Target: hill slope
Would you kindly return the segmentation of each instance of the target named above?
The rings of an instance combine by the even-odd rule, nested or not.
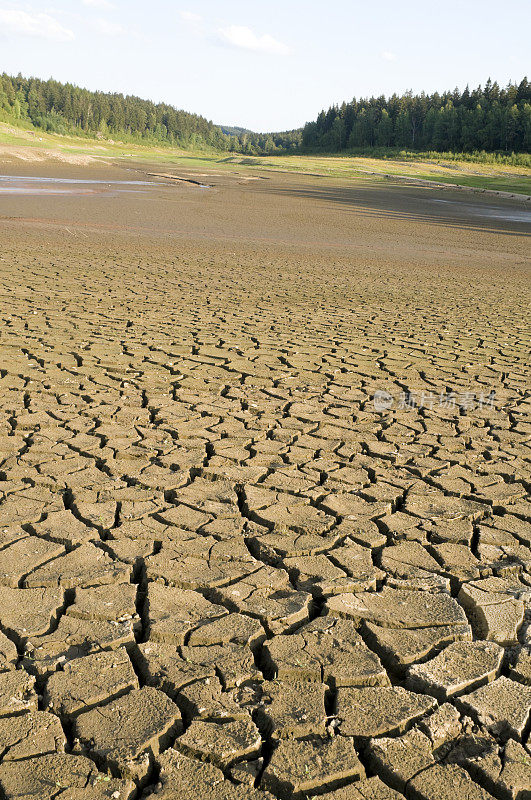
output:
[[[12,77],[4,73],[0,77],[0,118],[27,119],[35,126],[45,131],[67,134],[74,133],[105,138],[111,136],[150,140],[182,147],[207,147],[226,151],[232,141],[215,125],[201,116],[183,111],[163,103],[158,104],[136,97],[113,93],[94,92],[69,84],[63,84],[53,80],[44,81],[34,78]]]
[[[114,93],[96,92],[53,80],[43,81],[35,78],[13,77],[4,73],[0,75],[0,121],[27,121],[40,130],[66,135],[72,134],[102,138],[118,138],[124,141],[142,141],[185,148],[240,152],[248,154],[282,152],[295,149],[300,145],[301,130],[283,133],[263,134],[255,133],[239,127],[219,126],[201,116],[184,111],[164,103],[156,104],[138,97]]]

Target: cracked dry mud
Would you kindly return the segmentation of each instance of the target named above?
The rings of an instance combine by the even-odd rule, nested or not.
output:
[[[76,212],[61,200],[37,220],[30,199],[1,225],[0,442],[0,797],[6,800],[136,800],[272,800],[400,800],[529,800],[531,796],[531,587],[529,335],[525,323],[524,237],[506,230],[435,223],[411,212],[397,218],[330,206],[299,179],[304,198],[292,198],[278,175],[266,189],[227,181],[197,201],[196,189],[160,187],[160,199],[188,220],[165,218],[171,232],[157,237],[161,222],[147,201],[119,197],[112,206],[116,228],[103,222],[103,199]],[[398,395],[485,394],[495,390],[494,407],[469,402],[400,407]],[[373,399],[377,389],[394,395],[393,407],[376,411]],[[265,233],[261,242],[253,226],[260,212]]]

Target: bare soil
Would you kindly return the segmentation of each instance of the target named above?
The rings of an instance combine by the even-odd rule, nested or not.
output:
[[[531,620],[529,235],[528,208],[522,202],[399,184],[262,173],[203,174],[192,167],[173,171],[179,182],[150,174],[170,171],[167,166],[43,163],[2,164],[0,171],[14,176],[92,180],[90,193],[33,194],[0,194],[0,797],[55,799],[261,800],[320,797],[324,800],[529,799],[530,774]]]

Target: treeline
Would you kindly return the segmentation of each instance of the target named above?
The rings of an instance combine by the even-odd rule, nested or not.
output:
[[[43,81],[35,78],[13,77],[3,73],[0,77],[0,107],[7,115],[20,119],[29,119],[33,125],[44,130],[61,134],[80,133],[104,138],[125,135],[130,137],[168,143],[176,146],[191,147],[208,147],[223,149],[227,147],[228,139],[219,128],[201,116],[178,110],[167,104],[156,104],[136,97],[113,93],[94,92],[69,84],[63,84],[53,80]]]
[[[240,128],[221,127],[198,115],[179,110],[165,103],[156,104],[134,96],[91,91],[52,80],[43,81],[35,78],[14,77],[0,74],[0,120],[29,120],[35,127],[51,132],[157,143],[192,149],[210,149],[254,155],[269,155],[289,152],[365,150],[408,149],[415,151],[451,151],[455,153],[474,153],[480,151],[528,154],[531,149],[531,85],[526,78],[503,89],[489,80],[485,86],[470,90],[414,95],[410,92],[403,95],[356,100],[322,111],[315,122],[308,123],[301,129],[278,133],[256,133]]]
[[[304,150],[321,150],[331,152],[363,148],[409,148],[415,150],[428,150],[462,152],[484,151],[529,152],[531,148],[531,85],[525,77],[518,85],[511,83],[503,89],[489,79],[485,86],[470,91],[468,87],[461,93],[457,88],[453,92],[414,95],[410,92],[398,96],[353,100],[340,106],[336,105],[320,113],[316,121],[305,124],[302,133],[302,146]]]
[[[275,134],[256,134],[242,130],[239,135],[227,135],[216,125],[201,116],[183,111],[164,103],[157,104],[137,97],[113,93],[95,92],[53,80],[43,81],[35,78],[13,77],[4,73],[0,75],[0,119],[29,120],[36,128],[65,135],[74,134],[103,138],[123,138],[171,145],[186,148],[204,148],[250,154],[281,152],[296,147],[300,142],[300,131]]]
[[[297,129],[283,132],[257,133],[241,127],[220,125],[222,132],[233,139],[238,140],[232,143],[231,149],[244,153],[261,155],[278,153],[295,152],[300,148],[302,141],[302,129]]]
[[[272,154],[278,154],[298,151],[302,142],[302,132],[300,128],[295,130],[277,133],[257,133],[246,131],[238,134],[239,151],[244,153],[265,155]]]

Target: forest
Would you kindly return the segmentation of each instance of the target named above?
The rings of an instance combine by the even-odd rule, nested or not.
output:
[[[78,134],[99,138],[116,138],[149,143],[163,144],[192,149],[210,149],[250,154],[294,151],[301,142],[301,131],[283,133],[257,134],[240,129],[232,129],[239,134],[225,134],[219,126],[201,116],[183,111],[164,103],[158,104],[133,96],[89,90],[51,80],[44,81],[35,78],[13,77],[4,73],[0,75],[0,121],[29,120],[37,129],[60,134]]]
[[[305,151],[337,152],[362,148],[404,148],[420,151],[448,151],[468,153],[475,151],[529,152],[531,148],[531,85],[525,77],[519,84],[509,84],[505,89],[489,79],[484,87],[451,92],[415,95],[411,92],[386,98],[382,96],[356,100],[321,111],[315,122],[306,123],[302,132],[302,146]]]
[[[370,151],[380,154],[385,149],[405,149],[415,151],[450,151],[454,153],[528,153],[531,149],[531,86],[527,79],[503,88],[489,79],[484,87],[470,90],[414,95],[411,91],[399,96],[358,99],[331,107],[301,129],[277,133],[255,133],[242,128],[216,125],[201,116],[183,111],[164,103],[156,103],[133,96],[89,90],[51,80],[10,76],[4,73],[0,75],[0,120],[29,121],[36,128],[65,135],[76,134],[102,139],[115,137],[123,140],[170,145],[190,149],[208,149],[254,155],[269,155],[287,153]]]

